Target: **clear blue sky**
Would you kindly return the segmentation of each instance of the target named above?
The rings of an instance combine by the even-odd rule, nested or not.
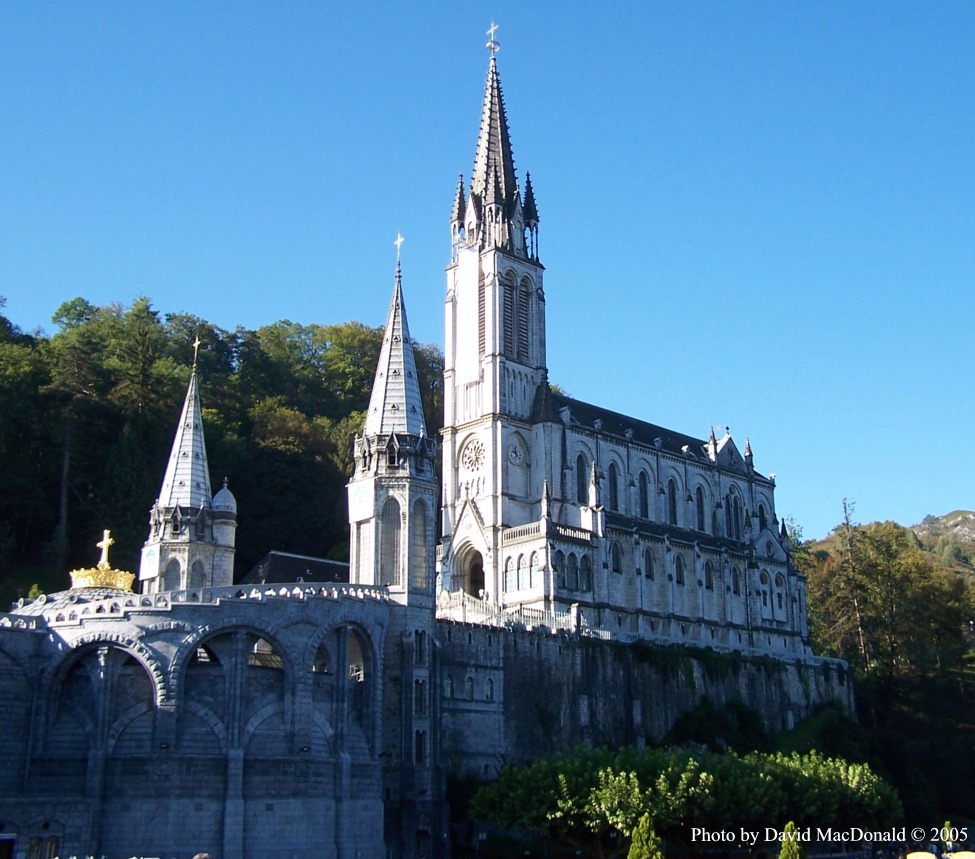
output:
[[[442,344],[444,268],[449,258],[449,213],[458,173],[471,170],[487,61],[485,29],[498,21],[499,61],[519,179],[530,170],[540,209],[540,249],[546,272],[550,377],[576,397],[705,438],[710,424],[728,425],[741,444],[750,435],[758,470],[777,473],[779,514],[793,516],[810,537],[822,536],[839,520],[844,496],[856,501],[856,517],[915,523],[926,514],[975,507],[969,434],[975,426],[973,331],[975,327],[975,2],[452,3],[306,2],[38,3],[10,0],[0,5],[0,285],[9,318],[26,330],[45,328],[58,304],[76,295],[102,304],[148,294],[160,312],[188,311],[224,327],[255,327],[277,320],[383,323],[391,290],[397,230],[403,233],[404,288],[414,337]]]

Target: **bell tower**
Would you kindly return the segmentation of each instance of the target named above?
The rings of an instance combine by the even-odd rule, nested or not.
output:
[[[487,46],[490,56],[470,187],[461,175],[455,193],[451,219],[452,254],[447,271],[445,338],[442,530],[444,537],[440,567],[445,588],[479,596],[498,594],[498,548],[501,527],[538,520],[542,481],[529,475],[532,450],[531,414],[538,390],[547,384],[543,268],[538,255],[538,210],[529,174],[523,187],[518,184],[496,54],[500,48],[492,25]],[[457,529],[463,530],[462,540],[455,539]]]

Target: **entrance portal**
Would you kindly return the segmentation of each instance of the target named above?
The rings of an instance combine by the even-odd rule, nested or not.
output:
[[[481,597],[484,589],[484,578],[483,559],[480,552],[474,551],[465,559],[465,567],[463,580],[465,592],[476,597]]]

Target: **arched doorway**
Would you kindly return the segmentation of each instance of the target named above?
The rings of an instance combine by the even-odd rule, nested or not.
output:
[[[485,581],[483,557],[480,552],[471,548],[464,552],[458,560],[459,566],[461,586],[464,592],[475,597],[480,597],[485,587]]]

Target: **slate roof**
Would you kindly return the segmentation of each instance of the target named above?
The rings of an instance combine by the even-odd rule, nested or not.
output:
[[[397,433],[418,436],[426,435],[424,415],[412,344],[402,294],[400,266],[397,262],[394,289],[363,433],[368,436]]]
[[[319,583],[347,583],[349,579],[349,563],[277,551],[272,551],[261,560],[244,578],[239,584],[257,585],[285,583],[295,583],[299,581]]]
[[[501,198],[508,207],[512,206],[518,194],[516,175],[503,96],[495,59],[492,54],[489,66],[479,134],[471,184],[471,192],[481,200],[486,200],[489,194],[495,193],[494,183],[497,182]]]
[[[562,421],[562,409],[569,409],[570,424],[579,428],[627,439],[627,431],[631,432],[629,439],[652,448],[658,448],[657,439],[661,451],[683,456],[683,447],[688,446],[688,452],[698,459],[707,459],[704,449],[706,441],[572,398],[552,391],[546,382],[542,382],[536,392],[531,418],[531,422]],[[596,423],[600,421],[600,428],[596,429]]]
[[[197,376],[195,367],[191,375],[187,392],[159,496],[158,502],[161,507],[168,508],[177,506],[192,507],[209,506],[212,498],[201,411]]]

